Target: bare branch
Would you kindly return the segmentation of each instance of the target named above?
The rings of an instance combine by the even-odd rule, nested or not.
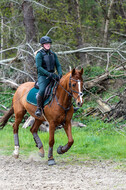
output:
[[[57,27],[52,27],[46,34],[46,35],[50,35],[48,34],[54,29],[58,28],[62,29],[60,27],[56,26]]]
[[[36,3],[35,4],[40,6],[41,7],[48,9],[52,9],[53,8],[46,7],[46,6],[39,3],[35,1],[31,0],[26,0],[32,3]]]
[[[22,46],[17,46],[19,47],[13,47],[2,50],[0,52],[1,53],[12,50],[16,49],[16,50],[24,52],[32,56],[33,58],[34,56],[34,54],[30,53],[30,52],[25,50],[20,47]],[[27,43],[27,45],[28,45],[28,44]]]
[[[107,53],[107,63],[106,68],[106,72],[108,72],[109,62],[109,53]]]
[[[67,51],[57,52],[57,54],[70,54],[80,52],[85,52],[83,53],[92,52],[105,52],[103,53],[111,52],[109,53],[117,52],[117,50],[113,48],[109,48],[97,47],[85,47],[87,48],[82,48],[80,49]],[[126,51],[121,51],[119,52],[126,53]]]
[[[9,67],[20,72],[28,76],[35,82],[34,78],[28,73],[25,72],[16,68],[12,66]]]
[[[103,102],[106,102],[106,104],[109,100],[110,102],[110,99],[114,98],[114,97],[119,95],[120,94],[116,94],[110,97]]]
[[[35,82],[34,78],[28,73],[25,72],[21,70],[7,64],[0,63],[2,65],[8,66],[13,69],[20,72],[21,73],[22,73],[28,76]]]
[[[40,7],[42,7],[48,9],[53,9],[51,8],[50,8],[44,5],[32,0],[26,0],[37,5]],[[15,0],[10,0],[10,1],[19,5],[22,4],[17,1]]]
[[[10,0],[10,1],[15,3],[19,5],[20,5],[20,3],[16,1],[12,0]]]
[[[102,59],[100,60],[107,61],[105,59],[99,56],[95,55],[91,54],[93,53],[88,53],[88,55],[90,55],[98,59]]]
[[[0,82],[5,83],[9,83],[13,89],[14,87],[16,90],[19,85],[13,81],[12,80],[8,80],[3,78],[0,78]]]
[[[0,108],[1,107],[7,110],[7,107],[3,106],[5,105],[0,104]]]
[[[116,78],[126,76],[126,73],[123,73],[119,75],[111,75],[110,73],[110,77],[114,78],[115,76]]]
[[[126,67],[126,66],[124,66],[125,61],[126,62],[125,60],[124,62],[115,67],[114,69],[110,70],[110,73],[115,70],[121,70],[121,68],[125,69]],[[122,68],[121,66],[122,64]]]
[[[34,50],[30,44],[28,43],[25,44],[29,47],[30,47],[31,51],[32,49],[33,54],[32,57],[34,54]]]
[[[125,61],[126,59],[118,50],[117,52]]]
[[[9,65],[4,63],[8,63],[14,60],[15,60],[16,57],[12,58],[6,59],[0,61],[0,64],[3,65]]]
[[[121,36],[126,37],[126,35],[115,31],[111,31],[111,33],[116,34]]]

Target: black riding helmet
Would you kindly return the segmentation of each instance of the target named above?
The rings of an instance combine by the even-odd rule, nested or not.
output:
[[[51,38],[47,36],[43,36],[40,40],[40,42],[41,44],[52,43],[52,42]]]

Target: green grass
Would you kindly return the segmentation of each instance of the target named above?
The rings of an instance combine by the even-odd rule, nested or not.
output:
[[[83,128],[73,127],[72,130],[74,140],[74,144],[73,145],[69,151],[63,155],[58,155],[57,153],[57,149],[59,145],[65,145],[67,142],[67,137],[63,129],[59,130],[58,129],[55,133],[55,134],[54,157],[63,158],[68,158],[68,159],[73,157],[85,159],[99,159],[97,160],[104,159],[109,159],[117,161],[122,160],[126,160],[126,140],[125,131],[122,135],[116,132],[114,127],[113,124],[107,124],[102,121],[95,118],[88,118],[87,121],[85,120],[87,127]],[[29,128],[25,129],[21,128],[21,125],[19,130],[20,150],[20,154],[23,155],[30,155],[31,152],[37,152],[38,151],[35,145],[32,135],[29,130]],[[4,129],[0,131],[0,148],[1,154],[11,155],[14,147],[13,130],[11,126],[7,125]],[[44,132],[43,132],[38,131],[39,135],[43,143],[46,155],[46,159],[47,158],[48,152],[48,144],[49,134]]]

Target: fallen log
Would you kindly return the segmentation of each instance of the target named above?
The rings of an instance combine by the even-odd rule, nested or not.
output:
[[[22,127],[23,128],[27,129],[26,128],[28,127],[32,127],[35,121],[35,118],[31,116],[25,121],[25,122]],[[43,122],[40,126],[39,128],[40,130],[45,132],[49,132],[49,126],[48,122]]]
[[[17,89],[19,85],[13,81],[12,80],[8,80],[3,78],[0,78],[0,83],[5,83],[13,89]]]
[[[99,85],[105,80],[109,78],[109,73],[108,72],[96,78],[89,81],[84,82],[84,85],[86,89],[90,89],[95,86]],[[104,88],[103,86],[102,88]]]
[[[111,107],[106,103],[99,99],[95,101],[98,103],[98,106],[97,106],[100,111],[104,114],[107,112],[110,112],[111,111]]]

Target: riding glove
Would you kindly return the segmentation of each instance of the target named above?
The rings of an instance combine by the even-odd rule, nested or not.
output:
[[[49,78],[49,79],[59,81],[60,80],[60,76],[54,73],[50,73]]]

